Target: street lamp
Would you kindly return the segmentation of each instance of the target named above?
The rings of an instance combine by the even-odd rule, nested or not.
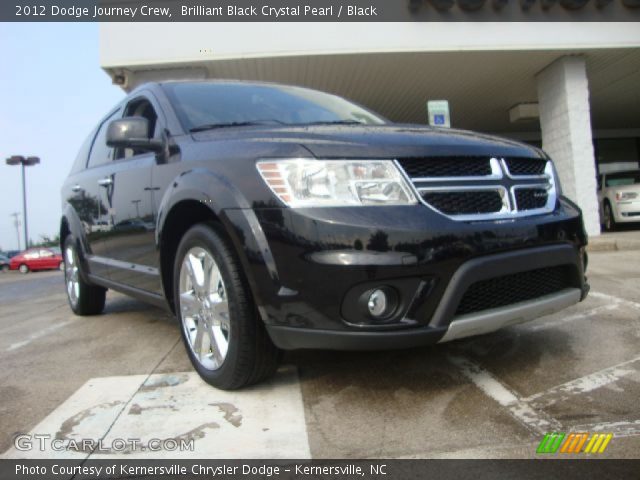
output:
[[[6,164],[12,166],[21,165],[22,177],[23,206],[24,232],[25,244],[25,248],[29,247],[28,233],[27,210],[26,192],[25,173],[25,166],[33,166],[40,163],[39,157],[31,156],[27,157],[15,155],[6,159]]]
[[[18,248],[19,252],[21,249],[20,238],[19,229],[20,225],[19,212],[15,212],[9,215],[14,217],[14,225],[16,229],[17,240],[18,244]]]

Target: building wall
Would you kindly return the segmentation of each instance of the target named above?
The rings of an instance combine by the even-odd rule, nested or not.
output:
[[[549,154],[554,161],[563,186],[563,192],[583,209],[585,227],[589,235],[600,235],[600,225],[596,193],[596,172],[590,115],[589,90],[585,60],[579,56],[568,56],[558,60],[541,72],[538,76],[538,96],[543,145],[543,149]]]
[[[579,23],[575,22],[527,23],[495,22],[463,23],[337,23],[121,23],[105,22],[100,24],[100,61],[103,68],[190,62],[236,58],[251,58],[267,56],[322,55],[334,53],[411,52],[514,50],[547,50],[627,47],[640,45],[640,30],[637,23]]]

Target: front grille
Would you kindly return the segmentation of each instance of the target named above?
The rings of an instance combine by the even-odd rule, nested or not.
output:
[[[543,175],[545,171],[547,163],[547,160],[540,159],[520,158],[509,158],[505,159],[509,172],[513,176]]]
[[[548,161],[540,158],[505,158],[488,156],[449,156],[403,158],[397,159],[397,165],[402,168],[424,203],[455,220],[467,221],[501,219],[538,214],[552,210],[555,206],[556,191],[554,176],[545,174]]]
[[[542,188],[519,188],[515,190],[515,195],[517,207],[519,211],[537,209],[545,207],[548,197],[548,193],[546,189]]]
[[[457,308],[456,315],[461,315],[499,307],[533,299],[561,291],[566,288],[572,287],[572,278],[570,266],[564,265],[531,270],[524,272],[497,277],[476,282],[469,286]]]
[[[423,199],[432,206],[443,213],[453,215],[465,215],[495,213],[501,211],[503,207],[502,197],[498,191],[494,190],[480,190],[476,191],[427,191],[422,194]]]
[[[486,176],[492,174],[489,157],[428,157],[426,158],[411,158],[401,159],[398,161],[409,177],[415,178],[434,177],[454,177],[477,176]]]

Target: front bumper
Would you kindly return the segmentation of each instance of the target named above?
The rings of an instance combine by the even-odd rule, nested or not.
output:
[[[424,327],[383,332],[319,330],[278,326],[267,326],[270,337],[279,348],[287,350],[302,349],[359,350],[382,350],[408,348],[444,342],[466,337],[488,333],[504,327],[521,323],[554,313],[579,302],[582,294],[579,289],[568,289],[567,291],[519,304],[485,311],[481,313],[453,320],[447,327]]]
[[[623,223],[640,222],[640,200],[632,200],[630,201],[614,202],[614,206],[613,210],[615,221],[618,223]]]
[[[577,303],[587,295],[590,286],[584,280],[579,251],[567,245],[556,245],[481,257],[467,262],[457,270],[439,301],[437,309],[426,325],[400,330],[378,331],[352,331],[320,330],[272,325],[266,326],[275,344],[284,349],[311,348],[321,348],[341,350],[369,350],[403,348],[448,341],[489,332],[508,326],[521,323],[554,313]],[[517,273],[565,264],[571,271],[571,281],[566,288],[540,297],[476,312],[459,315],[456,310],[467,289],[476,282]]]
[[[570,202],[561,202],[553,213],[507,221],[461,222],[449,219],[422,206],[381,208],[373,207],[298,210],[282,209],[229,210],[225,213],[263,320],[274,343],[282,349],[317,348],[348,350],[402,348],[430,344],[485,332],[557,311],[581,300],[588,290],[583,271],[583,251],[586,241],[580,213]],[[481,280],[558,266],[566,270],[566,288],[495,308],[460,314],[457,308],[468,287]],[[359,301],[363,293],[377,286],[392,286],[399,294],[399,305],[392,317],[383,322],[373,322]]]

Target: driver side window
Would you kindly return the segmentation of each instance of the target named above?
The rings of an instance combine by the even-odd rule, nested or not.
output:
[[[145,98],[137,98],[128,103],[123,116],[126,117],[136,116],[146,118],[149,123],[149,131],[147,132],[148,138],[154,138],[159,133],[158,122],[158,116],[151,102]],[[124,159],[147,152],[144,150],[138,150],[130,148],[117,148],[113,159]]]

